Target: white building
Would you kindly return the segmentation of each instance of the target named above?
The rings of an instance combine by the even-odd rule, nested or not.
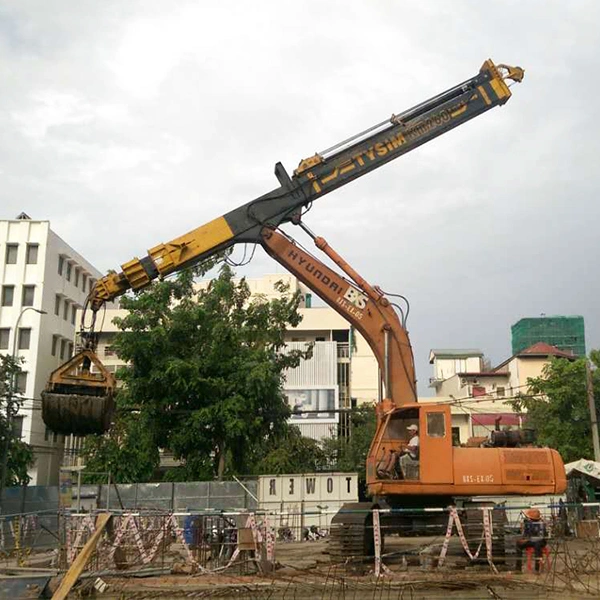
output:
[[[480,350],[470,349],[460,349],[430,350],[430,360],[434,374],[430,381],[430,387],[435,388],[436,396],[431,398],[421,398],[420,402],[448,402],[452,404],[453,433],[456,439],[463,443],[470,437],[486,437],[498,421],[499,427],[518,427],[523,424],[523,416],[514,412],[512,402],[518,395],[528,392],[528,379],[540,377],[543,373],[544,368],[553,357],[574,360],[578,357],[548,344],[540,342],[510,357],[492,369]]]
[[[62,455],[62,438],[47,430],[42,420],[40,393],[44,389],[49,374],[73,354],[75,331],[78,325],[78,314],[92,285],[101,274],[52,230],[48,221],[31,220],[27,215],[23,214],[13,220],[0,220],[0,352],[11,353],[14,347],[16,354],[24,359],[23,373],[18,382],[18,388],[25,400],[16,423],[16,429],[21,435],[22,440],[32,445],[36,456],[35,464],[30,472],[32,485],[56,484]]]

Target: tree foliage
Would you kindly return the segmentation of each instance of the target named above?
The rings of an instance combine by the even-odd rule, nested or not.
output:
[[[225,265],[206,290],[195,291],[193,287],[194,271],[185,271],[176,278],[159,282],[133,297],[124,298],[121,305],[129,311],[126,317],[115,321],[121,330],[113,345],[118,355],[130,365],[118,374],[123,383],[118,399],[120,410],[136,408],[137,414],[132,423],[141,423],[146,437],[142,448],[135,445],[130,420],[123,424],[124,430],[111,433],[105,441],[93,442],[99,465],[120,460],[128,450],[148,452],[150,447],[167,449],[184,464],[169,475],[171,479],[190,480],[220,478],[227,474],[245,474],[253,471],[258,457],[263,455],[271,440],[279,438],[285,433],[289,411],[282,389],[284,368],[297,366],[306,352],[283,352],[285,330],[301,321],[298,311],[300,297],[279,286],[280,298],[269,301],[263,298],[252,298],[246,281],[235,282],[230,268]],[[147,472],[155,458],[146,456],[143,471]]]
[[[537,432],[537,442],[541,445],[557,449],[566,463],[582,458],[594,459],[590,414],[588,402],[586,379],[586,359],[582,358],[575,361],[559,358],[554,359],[545,366],[540,377],[528,379],[528,391],[514,402],[516,410],[527,409],[527,424]],[[592,371],[596,406],[600,408],[600,372],[597,368]],[[600,367],[600,352],[594,350],[591,354],[591,361],[596,367]]]
[[[329,462],[335,470],[346,472],[358,472],[360,480],[366,480],[366,460],[371,442],[375,434],[376,424],[375,408],[371,405],[363,405],[352,410],[349,416],[350,431],[348,435],[329,439],[324,441],[324,450]]]
[[[34,455],[31,446],[16,438],[12,426],[9,422],[7,411],[10,405],[11,415],[11,420],[18,416],[18,413],[23,401],[22,397],[13,389],[13,385],[21,371],[20,360],[8,355],[0,355],[0,456],[3,461],[7,442],[8,442],[8,453],[6,473],[4,485],[10,486],[27,484],[30,480],[27,469],[34,464]]]
[[[319,471],[329,467],[326,454],[319,443],[315,440],[302,436],[299,428],[293,425],[288,425],[281,436],[271,442],[271,447],[257,463],[254,474],[270,474],[309,473]]]
[[[119,413],[109,432],[104,436],[87,436],[81,453],[85,458],[86,470],[85,483],[106,483],[108,472],[111,476],[111,480],[117,483],[130,483],[148,481],[152,479],[155,472],[159,465],[159,452],[146,417],[143,413]]]

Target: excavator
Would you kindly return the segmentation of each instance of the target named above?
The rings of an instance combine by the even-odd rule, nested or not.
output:
[[[97,281],[86,302],[94,317],[104,305],[130,290],[141,290],[158,278],[163,278],[242,243],[257,244],[348,321],[367,340],[381,369],[380,395],[376,407],[377,424],[366,465],[367,487],[374,501],[344,506],[332,520],[330,553],[333,557],[372,554],[372,508],[391,507],[386,527],[415,531],[428,522],[422,507],[442,507],[478,496],[561,494],[566,488],[565,468],[560,456],[555,450],[522,446],[519,435],[497,435],[487,447],[454,447],[452,441],[451,409],[448,404],[418,403],[413,355],[404,315],[379,287],[368,284],[322,237],[316,236],[302,220],[313,201],[511,99],[510,85],[523,81],[523,69],[486,60],[475,76],[328,149],[302,160],[291,177],[280,162],[275,167],[278,188],[169,242],[152,247],[146,256],[123,263],[121,272],[111,272]],[[114,409],[115,380],[95,354],[96,337],[92,327],[85,330],[82,350],[53,373],[42,396],[42,415],[47,426],[58,433],[80,435],[105,432],[109,427]],[[409,474],[382,468],[392,454],[400,455],[407,446],[407,428],[417,426],[420,440],[418,464]],[[340,269],[330,268],[280,229],[283,224],[297,225],[311,237],[317,249]]]

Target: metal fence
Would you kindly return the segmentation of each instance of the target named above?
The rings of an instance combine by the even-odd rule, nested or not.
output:
[[[82,485],[79,499],[74,486],[72,497],[72,508],[88,512],[98,509],[132,511],[157,512],[223,510],[257,510],[258,483],[255,479],[240,483],[235,481],[219,482],[153,483]],[[2,514],[0,518],[0,551],[10,551],[14,549],[14,526],[25,528],[31,537],[35,529],[35,539],[22,540],[39,549],[55,547],[59,530],[59,486],[25,486],[5,489],[2,496]]]

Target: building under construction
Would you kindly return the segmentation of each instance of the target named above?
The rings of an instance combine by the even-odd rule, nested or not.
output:
[[[583,316],[563,316],[557,315],[521,319],[511,326],[512,342],[512,354],[517,355],[537,342],[544,342],[567,352],[571,352],[576,356],[586,356],[584,320]]]

